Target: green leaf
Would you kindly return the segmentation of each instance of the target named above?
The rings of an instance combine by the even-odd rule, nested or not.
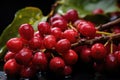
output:
[[[7,26],[5,30],[3,32],[0,37],[0,59],[2,59],[2,58],[7,50],[6,51],[6,46],[5,46],[7,41],[11,38],[18,36],[18,29],[20,25],[24,23],[28,23],[32,25],[35,31],[36,29],[37,31],[37,26],[38,22],[42,21],[46,21],[47,19],[47,15],[46,17],[44,16],[43,15],[40,9],[35,7],[27,7],[25,8],[24,8],[18,11],[15,15],[15,17],[11,24]]]
[[[61,5],[57,8],[57,12],[61,14],[65,13],[68,9],[74,9],[78,11],[80,17],[86,17],[84,16],[92,14],[92,11],[97,8],[100,8],[104,10],[105,14],[109,12],[117,11],[120,10],[117,6],[117,0],[108,0],[110,1],[106,0],[59,0],[61,1]]]

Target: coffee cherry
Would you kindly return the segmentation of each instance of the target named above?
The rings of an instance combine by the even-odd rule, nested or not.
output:
[[[51,49],[55,47],[56,43],[56,38],[52,35],[49,35],[45,36],[45,37],[43,41],[44,45],[46,49]]]
[[[115,58],[116,58],[119,65],[120,65],[120,51],[115,51],[114,54]]]
[[[83,47],[80,53],[80,57],[83,62],[87,62],[87,63],[92,61],[91,53],[91,49],[86,47],[84,49]]]
[[[42,45],[42,41],[40,37],[33,37],[29,42],[29,47],[33,50],[40,49],[41,45]]]
[[[15,55],[16,54],[10,51],[8,51],[4,57],[4,62],[8,61],[9,59],[13,59]]]
[[[106,69],[108,70],[112,70],[116,69],[118,64],[117,65],[117,60],[115,56],[113,55],[115,54],[110,54],[108,55],[107,55],[105,59]]]
[[[68,52],[63,54],[63,58],[66,64],[68,65],[72,65],[76,63],[78,59],[78,54],[77,56],[76,52],[71,49],[68,51]]]
[[[63,15],[65,19],[69,22],[71,21],[72,22],[76,21],[78,18],[78,14],[76,10],[72,9],[69,10]]]
[[[57,20],[53,22],[52,21],[52,25],[51,23],[52,27],[57,27],[61,29],[63,31],[67,29],[67,22],[64,20]]]
[[[91,55],[93,59],[98,60],[103,60],[106,56],[106,50],[103,44],[99,43],[95,43],[97,44],[92,45],[91,50]]]
[[[32,26],[30,24],[26,23],[24,24],[22,24],[19,28],[19,33],[21,37],[27,40],[28,40],[32,39],[34,34],[34,30]]]
[[[6,44],[7,47],[9,51],[14,52],[19,52],[23,47],[23,43],[20,38],[12,38],[8,40]]]
[[[38,27],[39,33],[42,35],[46,34],[45,35],[50,33],[50,24],[47,22],[39,22]]]
[[[72,72],[72,68],[69,66],[65,65],[63,72],[64,76],[67,76],[71,74]]]
[[[50,18],[50,23],[52,23],[57,20],[64,20],[64,19],[61,15],[57,14],[56,14]]]
[[[20,77],[25,78],[30,78],[34,77],[36,73],[36,69],[34,67],[30,66],[23,66],[21,69],[20,73]]]
[[[102,9],[98,8],[94,10],[91,12],[94,14],[103,14],[104,12]]]
[[[77,41],[79,36],[77,31],[76,31],[72,29],[67,29],[69,30],[65,30],[63,34],[63,37],[67,39],[72,43],[78,42]]]
[[[32,61],[33,64],[39,67],[39,69],[44,71],[45,70],[46,70],[48,62],[46,57],[45,53],[41,52],[36,52],[38,53],[35,53],[33,58]]]
[[[62,37],[62,33],[61,29],[57,27],[53,27],[52,29],[51,27],[51,35],[54,35],[56,39],[56,40],[60,40]]]
[[[96,32],[96,31],[95,27],[93,23],[82,20],[78,23],[78,24],[77,28],[80,33],[84,36],[88,37],[92,37],[95,36]]]
[[[4,70],[7,75],[11,77],[13,77],[14,75],[14,77],[19,74],[20,68],[21,66],[17,63],[15,59],[9,59],[4,65]]]
[[[31,50],[27,48],[24,48],[18,52],[15,56],[15,58],[16,62],[22,65],[27,65],[31,62],[33,55],[32,56],[32,51]]]
[[[58,57],[53,57],[55,58],[52,58],[49,64],[49,66],[51,70],[52,71],[56,72],[60,72],[64,70],[65,64],[62,58]]]
[[[60,40],[56,43],[56,47],[55,48],[59,53],[63,53],[68,51],[71,47],[70,41],[66,39],[62,39]]]

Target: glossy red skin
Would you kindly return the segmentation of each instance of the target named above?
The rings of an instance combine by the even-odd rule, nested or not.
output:
[[[78,32],[72,29],[68,29],[64,31],[63,36],[63,37],[67,39],[72,43],[78,42],[77,41],[79,36]]]
[[[38,29],[40,34],[43,35],[49,34],[50,33],[50,29],[51,27],[49,23],[47,22],[40,22],[38,25]]]
[[[91,62],[92,61],[91,54],[91,49],[86,47],[84,48],[82,48],[81,52],[78,54],[80,54],[80,58],[81,58],[83,62]]]
[[[53,22],[52,21],[52,25],[51,23],[52,27],[57,27],[61,29],[63,31],[67,29],[67,22],[64,20],[57,20]]]
[[[4,57],[4,62],[8,61],[9,59],[13,59],[15,55],[16,54],[10,51],[8,51]]]
[[[69,10],[63,15],[65,19],[69,22],[71,21],[72,22],[76,21],[78,18],[78,14],[76,10],[72,9]]]
[[[106,50],[103,44],[99,43],[94,44],[91,48],[91,55],[93,59],[98,60],[103,60],[106,56]]]
[[[16,54],[15,57],[16,62],[22,65],[27,65],[31,62],[33,55],[31,50],[27,48],[24,48]]]
[[[39,37],[33,37],[29,42],[29,47],[33,50],[40,49],[40,48],[42,44],[42,39]]]
[[[107,55],[107,56],[105,60],[106,68],[106,69],[111,70],[116,69],[116,68],[118,64],[117,65],[117,60],[114,54],[111,54]]]
[[[77,27],[78,31],[84,36],[89,37],[91,37],[95,36],[96,32],[95,25],[90,22],[88,22],[83,20],[80,22],[79,23]]]
[[[30,24],[26,23],[24,24],[22,24],[19,28],[19,33],[21,37],[27,40],[28,40],[32,39],[34,34],[34,30],[32,26]]]
[[[11,77],[18,75],[21,67],[16,61],[15,59],[9,59],[4,65],[4,70],[7,75]]]
[[[66,65],[64,68],[63,72],[64,76],[67,76],[71,74],[72,72],[72,68],[71,67]]]
[[[56,47],[55,48],[58,52],[63,53],[68,51],[71,47],[70,41],[66,39],[62,39],[60,40],[56,43]]]
[[[57,20],[64,20],[64,19],[61,15],[57,14],[56,14],[50,18],[50,23],[52,23]]]
[[[6,44],[7,47],[9,51],[14,52],[19,52],[23,47],[23,43],[20,38],[12,38],[8,40]]]
[[[49,64],[50,70],[54,72],[60,72],[64,70],[65,64],[65,63],[62,58],[58,57],[53,57],[55,58],[52,58]]]
[[[53,27],[52,29],[51,27],[51,35],[54,35],[56,39],[57,40],[58,40],[62,38],[62,33],[61,29],[57,27]]]
[[[74,50],[70,49],[67,53],[64,53],[63,58],[66,64],[68,65],[72,65],[76,63],[78,59],[78,56]]]
[[[85,20],[81,20],[79,19],[75,21],[73,25],[77,28],[78,24],[82,21],[86,21]]]
[[[56,44],[56,40],[55,36],[51,35],[46,35],[44,38],[43,42],[46,49],[50,49],[54,48]]]
[[[44,35],[42,35],[38,32],[40,31],[38,31],[34,33],[34,37],[36,37],[40,38],[40,40],[41,44],[40,42],[41,46],[40,49],[45,49],[43,41],[44,37]]]
[[[113,53],[116,58],[119,65],[120,65],[120,51],[116,51]]]
[[[103,14],[104,12],[102,9],[98,8],[94,10],[91,12],[94,14]]]
[[[46,70],[48,62],[46,57],[45,53],[41,52],[37,52],[36,54],[35,52],[33,59],[32,60],[33,64],[39,67],[39,69],[44,71],[45,70]]]
[[[36,73],[36,69],[34,67],[30,66],[23,66],[21,69],[20,73],[20,77],[25,78],[29,78],[34,77]]]

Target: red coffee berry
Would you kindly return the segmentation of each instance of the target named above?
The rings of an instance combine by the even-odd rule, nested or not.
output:
[[[81,20],[78,25],[77,28],[80,33],[84,36],[88,37],[92,37],[95,36],[96,32],[96,31],[95,27],[93,23],[87,21]]]
[[[30,78],[34,77],[36,73],[36,69],[34,67],[30,66],[23,66],[21,69],[20,73],[20,77],[23,78]]]
[[[9,60],[9,59],[13,59],[15,55],[16,54],[10,51],[8,51],[4,57],[4,60],[5,62]]]
[[[77,20],[78,18],[78,14],[76,10],[72,9],[69,10],[63,15],[65,19],[69,22],[69,21],[73,22]]]
[[[60,40],[62,37],[62,33],[61,29],[57,27],[53,27],[52,29],[51,27],[51,35],[54,35],[56,39],[56,40]]]
[[[91,50],[91,55],[93,59],[98,60],[103,60],[106,56],[106,50],[103,44],[99,43],[95,43],[97,44],[92,45]]]
[[[13,76],[11,77],[18,75],[20,70],[20,68],[21,66],[17,63],[15,59],[9,59],[4,65],[4,69],[5,73],[9,76]]]
[[[47,35],[46,37],[45,35],[43,42],[46,49],[50,49],[54,48],[56,44],[56,40],[55,36],[51,35]]]
[[[68,51],[71,47],[70,41],[66,39],[62,39],[60,40],[56,43],[56,47],[55,48],[58,52],[63,53]]]
[[[115,56],[113,55],[115,54],[108,54],[106,58],[105,57],[105,61],[106,69],[109,70],[113,70],[118,67],[116,66],[118,65],[117,62],[117,60]]]
[[[39,22],[38,27],[39,32],[41,35],[45,35],[50,33],[50,29],[51,27],[49,23],[47,22]]]
[[[49,65],[49,66],[51,70],[52,71],[56,72],[60,72],[64,70],[65,64],[62,58],[58,57],[55,57],[51,59]]]
[[[23,43],[20,38],[12,38],[8,40],[6,44],[7,47],[9,51],[14,52],[19,52],[23,47]]]
[[[76,31],[72,29],[67,29],[69,30],[65,30],[63,34],[63,37],[67,39],[72,43],[78,42],[77,41],[79,36],[77,31]]]
[[[65,65],[63,72],[64,76],[67,76],[71,74],[72,72],[72,68],[69,66]]]
[[[39,67],[39,69],[44,71],[45,70],[46,70],[48,62],[46,57],[45,53],[41,52],[36,52],[38,53],[35,53],[33,58],[32,61],[33,64]]]
[[[22,65],[27,65],[31,62],[33,55],[32,56],[32,51],[31,50],[27,48],[24,48],[18,52],[15,56],[15,58],[16,62]]]
[[[21,37],[27,40],[28,40],[32,39],[34,34],[34,30],[32,26],[30,24],[26,23],[24,24],[22,24],[19,28],[19,33]]]
[[[66,64],[68,65],[72,65],[76,63],[78,59],[78,54],[77,56],[76,52],[71,49],[68,51],[68,52],[63,54],[63,58]]]
[[[80,53],[79,52],[81,60],[84,62],[91,62],[92,60],[91,53],[91,49],[86,47],[84,49],[83,47]]]
[[[67,29],[67,22],[64,20],[58,20],[54,21],[52,24],[51,23],[52,27],[57,27],[61,29],[63,31]]]
[[[33,50],[40,49],[42,44],[42,41],[40,37],[33,37],[29,42],[29,47]]]
[[[103,14],[104,13],[103,9],[98,8],[94,10],[91,12],[94,14]]]
[[[50,18],[50,23],[52,24],[54,21],[59,20],[64,20],[64,19],[61,15],[57,14],[56,14]]]

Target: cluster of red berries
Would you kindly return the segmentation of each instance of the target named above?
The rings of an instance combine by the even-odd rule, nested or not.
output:
[[[4,65],[4,69],[5,73],[9,76],[14,76],[18,75],[23,78],[30,78],[34,76],[37,72],[41,71],[45,71],[49,70],[55,73],[66,76],[66,75],[70,75],[72,72],[72,66],[77,63],[79,56],[83,61],[88,62],[94,60],[94,68],[98,67],[100,66],[96,63],[102,61],[102,62],[106,61],[107,67],[111,68],[115,67],[117,63],[116,61],[117,59],[120,65],[120,51],[117,51],[115,47],[113,50],[115,54],[116,55],[111,54],[107,54],[110,53],[110,45],[107,44],[108,48],[101,43],[96,43],[92,45],[78,46],[73,48],[73,46],[71,46],[81,40],[95,38],[103,35],[98,34],[94,24],[92,22],[80,19],[76,10],[70,9],[72,10],[68,10],[65,14],[61,15],[60,14],[56,14],[51,17],[50,18],[48,22],[39,22],[38,27],[38,31],[35,32],[32,26],[31,25],[27,23],[20,25],[18,32],[19,32],[19,37],[12,38],[7,41],[6,45],[8,49],[8,51],[5,56],[4,59],[5,63]],[[113,29],[117,31],[119,29]],[[114,45],[113,45],[113,46],[117,47]],[[107,50],[105,49],[109,49],[109,50]]]

